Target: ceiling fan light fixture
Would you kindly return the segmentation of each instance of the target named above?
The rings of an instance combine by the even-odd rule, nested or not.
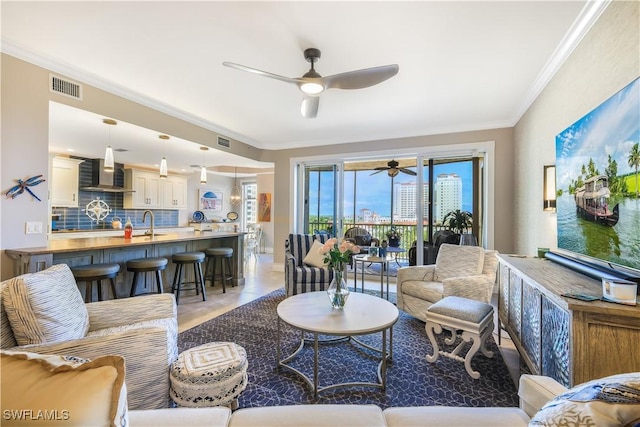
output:
[[[399,174],[399,170],[395,168],[390,168],[392,169],[388,169],[388,174],[390,177],[394,177],[398,175]]]
[[[325,89],[323,85],[317,82],[309,81],[311,82],[305,82],[299,85],[300,90],[304,93],[310,95],[317,95],[323,92]]]

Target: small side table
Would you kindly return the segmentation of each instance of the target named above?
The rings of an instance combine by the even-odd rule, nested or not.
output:
[[[374,264],[380,264],[380,294],[381,298],[384,298],[384,277],[386,274],[386,299],[389,300],[389,259],[382,257],[375,257],[367,255],[353,255],[354,269],[354,289],[357,293],[357,285],[358,273],[357,271],[358,263],[361,263],[361,275],[360,277],[362,292],[364,292],[364,277],[365,263]]]

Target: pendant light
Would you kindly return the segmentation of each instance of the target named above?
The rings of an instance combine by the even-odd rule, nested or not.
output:
[[[239,204],[241,200],[241,192],[240,188],[237,183],[237,166],[235,169],[235,173],[234,184],[231,190],[230,197],[230,203],[235,206]]]
[[[161,179],[166,179],[168,175],[167,164],[166,158],[167,157],[163,156],[161,161],[159,173]],[[159,138],[164,141],[169,140],[170,137],[167,135],[159,135]],[[166,142],[165,144],[165,152],[166,150]]]
[[[200,183],[202,184],[206,184],[207,182],[207,170],[205,164],[205,153],[210,149],[207,147],[203,146],[199,149],[203,151],[203,162],[201,170]]]
[[[105,152],[104,161],[104,172],[114,172],[115,165],[113,151],[111,145],[111,126],[117,125],[116,121],[112,119],[103,119],[103,123],[109,125],[109,138],[108,145]]]

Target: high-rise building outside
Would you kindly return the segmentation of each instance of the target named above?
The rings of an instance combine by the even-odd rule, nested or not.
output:
[[[394,184],[394,204],[393,208],[394,220],[401,221],[417,221],[417,186],[416,182],[408,182],[406,183],[402,183]],[[423,184],[423,190],[424,212],[426,216],[428,204],[428,184]]]
[[[446,213],[462,208],[462,178],[456,174],[442,174],[437,177],[435,185],[435,215],[438,222],[442,222]]]

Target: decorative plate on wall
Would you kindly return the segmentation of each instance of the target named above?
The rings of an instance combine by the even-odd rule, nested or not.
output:
[[[237,220],[239,215],[237,214],[239,213],[235,212],[231,211],[233,212],[228,212],[227,217],[228,220],[233,221]]]
[[[201,222],[205,220],[205,217],[203,212],[201,211],[195,211],[192,216],[193,220],[196,222]]]

